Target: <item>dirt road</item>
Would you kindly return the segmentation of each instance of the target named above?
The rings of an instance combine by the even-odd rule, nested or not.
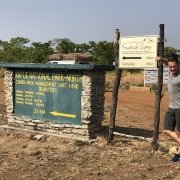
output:
[[[155,94],[152,92],[134,91],[126,90],[122,90],[119,92],[118,103],[118,104],[116,116],[116,127],[117,131],[119,131],[130,134],[148,137],[152,137],[152,133],[154,120],[155,102]],[[164,115],[167,109],[168,105],[168,97],[169,96],[165,95],[164,96],[161,103],[161,111],[160,130],[160,134],[162,131]],[[108,125],[109,121],[109,113],[111,106],[111,100],[112,94],[113,93],[110,92],[106,93],[106,109],[105,111],[106,117],[105,121]]]
[[[174,179],[180,170],[180,165],[170,163],[169,160],[171,156],[168,154],[169,148],[175,144],[161,133],[162,129],[162,121],[161,119],[160,128],[160,147],[158,151],[153,152],[150,147],[150,143],[143,141],[116,136],[115,136],[112,144],[107,146],[106,138],[103,134],[97,138],[97,141],[93,144],[54,137],[45,136],[40,140],[35,139],[35,134],[9,134],[1,132],[0,135],[0,179],[7,180],[21,179],[32,180],[39,180],[50,179],[48,180],[71,179],[75,180],[78,179],[103,179],[107,180],[112,179],[127,179],[131,180],[138,179]],[[149,92],[120,91],[116,119],[116,131],[134,135],[139,135],[147,137],[152,137],[154,106],[154,94]],[[0,78],[0,124],[6,124],[5,111],[5,107],[3,87],[3,80]],[[111,92],[107,92],[105,98],[105,117],[103,125],[108,127],[109,121],[109,112],[111,105]],[[163,120],[163,115],[167,107],[168,97],[167,95],[163,97],[161,105],[161,117]]]

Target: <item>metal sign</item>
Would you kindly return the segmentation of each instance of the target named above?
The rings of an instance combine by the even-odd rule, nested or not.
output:
[[[124,37],[120,38],[120,42],[119,59],[119,68],[127,68],[125,69],[137,68],[141,69],[146,68],[156,68],[157,66],[155,59],[157,55],[158,41],[158,36],[156,35],[149,35],[147,36],[132,36]]]
[[[147,84],[157,84],[158,80],[158,68],[148,68],[144,69],[144,82],[145,86]],[[163,84],[167,84],[168,82],[169,72],[167,67],[165,66],[163,69]]]

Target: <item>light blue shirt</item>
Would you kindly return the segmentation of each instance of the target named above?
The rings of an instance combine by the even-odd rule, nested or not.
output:
[[[177,108],[180,109],[180,72],[177,76],[173,76],[171,72],[170,71],[169,78],[168,86],[169,96],[169,107],[175,109]]]

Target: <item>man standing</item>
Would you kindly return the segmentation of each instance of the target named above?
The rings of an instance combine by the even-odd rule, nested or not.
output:
[[[180,162],[180,65],[177,59],[178,58],[170,58],[167,60],[163,58],[159,57],[156,58],[157,61],[161,61],[168,66],[169,72],[168,90],[169,94],[169,106],[167,111],[165,115],[164,122],[164,127],[163,132],[173,139],[179,146],[177,153],[174,156],[171,160],[173,162]]]

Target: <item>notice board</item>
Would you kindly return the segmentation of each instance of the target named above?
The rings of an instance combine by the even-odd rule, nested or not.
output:
[[[144,36],[133,36],[121,37],[120,40],[119,63],[119,68],[133,69],[155,68],[157,67],[157,63],[155,60],[156,56],[157,58],[158,40],[158,35],[148,35]]]
[[[65,123],[70,124],[81,125],[81,103],[82,81],[82,74],[73,72],[69,73],[69,72],[52,72],[32,70],[15,70],[14,77],[14,111],[15,115],[20,116],[30,117],[31,119],[35,119],[52,121],[56,123],[65,124]]]
[[[154,69],[155,68],[146,68],[144,71],[144,84],[157,84],[158,80],[158,68]],[[163,69],[163,84],[168,84],[169,74],[169,72],[167,66],[164,66]]]

